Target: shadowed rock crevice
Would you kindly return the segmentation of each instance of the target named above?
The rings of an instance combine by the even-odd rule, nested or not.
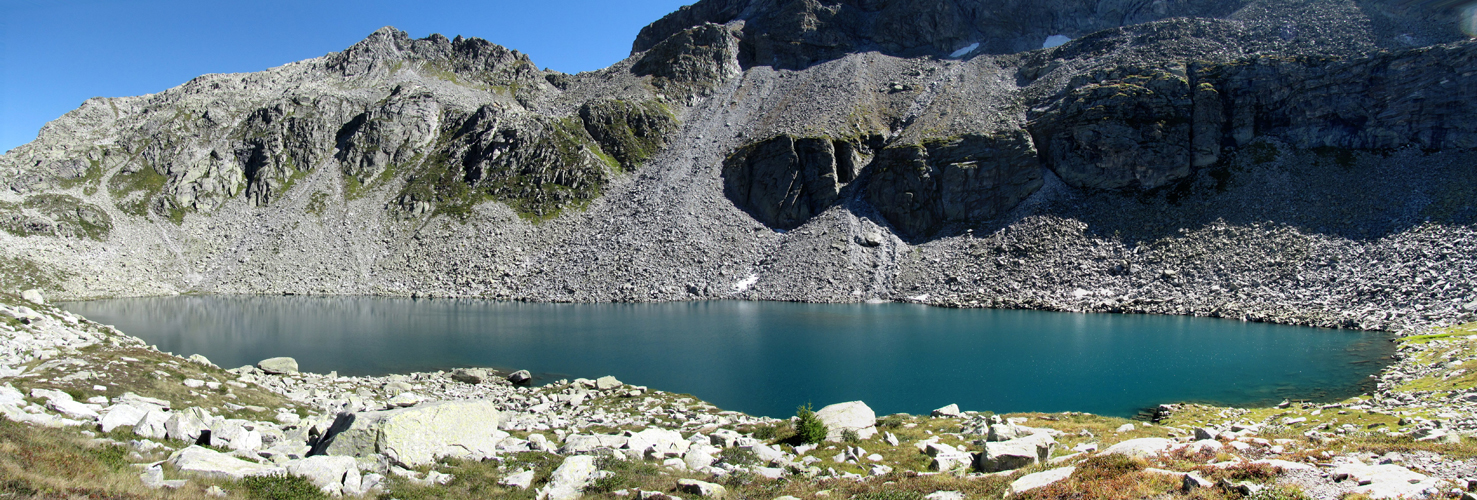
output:
[[[1011,209],[1042,186],[1042,169],[1030,136],[1018,128],[987,135],[969,135],[925,141],[921,144],[893,145],[882,151],[873,163],[865,191],[867,200],[897,229],[908,236],[918,238],[931,236],[948,223],[981,221],[995,217]]]
[[[827,138],[800,138],[784,135],[739,149],[725,161],[723,171],[725,195],[737,205],[768,226],[781,229],[793,229],[836,203],[843,187],[855,179],[871,155],[873,144],[880,143],[880,138],[847,140],[835,140]]]

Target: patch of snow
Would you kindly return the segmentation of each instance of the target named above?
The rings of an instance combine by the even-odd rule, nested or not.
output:
[[[922,302],[927,301],[930,296],[929,294],[921,294],[923,295],[911,296],[905,297],[909,300],[917,302]]]
[[[734,284],[734,288],[736,292],[742,292],[746,291],[756,283],[759,279],[758,274],[753,274]]]
[[[1051,48],[1059,46],[1071,41],[1071,38],[1058,34],[1049,36],[1044,42],[1042,48]]]
[[[977,42],[957,50],[951,53],[949,57],[953,58],[957,58],[962,57],[972,52],[978,48],[980,44]]]

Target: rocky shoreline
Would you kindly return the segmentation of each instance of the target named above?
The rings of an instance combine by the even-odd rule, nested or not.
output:
[[[529,374],[475,369],[370,377],[346,377],[298,372],[290,357],[222,371],[197,354],[187,359],[153,351],[140,340],[52,307],[9,295],[0,326],[0,410],[6,419],[42,427],[72,428],[96,437],[94,445],[126,446],[139,462],[140,483],[152,488],[187,489],[198,478],[303,477],[329,495],[360,495],[413,487],[456,488],[455,463],[497,463],[499,489],[537,491],[539,498],[570,499],[586,495],[628,494],[596,486],[614,474],[610,460],[656,465],[675,487],[651,495],[722,496],[726,490],[769,480],[824,486],[838,480],[870,485],[903,477],[951,477],[980,484],[1006,479],[1017,494],[1071,480],[1074,467],[1091,467],[1105,456],[1131,456],[1149,465],[1148,474],[1169,475],[1187,491],[1203,487],[1232,493],[1295,486],[1315,499],[1358,491],[1372,498],[1441,495],[1477,476],[1477,461],[1425,450],[1368,455],[1364,440],[1379,439],[1460,448],[1477,428],[1477,392],[1463,376],[1477,365],[1477,330],[1408,332],[1397,362],[1383,372],[1377,392],[1325,406],[1289,403],[1270,409],[1211,408],[1194,405],[1162,405],[1154,423],[1134,423],[1080,414],[1026,414],[1006,417],[949,406],[924,415],[877,416],[861,402],[831,404],[816,413],[832,434],[816,446],[781,437],[792,422],[723,411],[692,397],[625,385],[611,377],[557,381],[538,387],[523,385]],[[1276,471],[1261,482],[1210,481],[1206,471],[1264,466]],[[526,454],[548,454],[560,464],[552,470],[517,465]],[[152,365],[148,384],[125,382]],[[213,483],[211,494],[230,494]]]

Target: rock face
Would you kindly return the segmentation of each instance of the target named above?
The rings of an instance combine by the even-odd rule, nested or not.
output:
[[[790,0],[769,3],[756,0],[704,0],[685,7],[644,28],[633,45],[633,53],[647,50],[673,34],[703,23],[726,23],[743,19],[745,64],[799,69],[865,47],[876,47],[895,55],[948,54],[974,43],[979,53],[1011,53],[1040,48],[1048,37],[1059,34],[1075,37],[1107,28],[1179,16],[1223,16],[1250,2],[1219,2],[1204,0],[1168,3],[1143,1],[1097,2],[1074,0],[1047,2],[1000,2],[932,0],[921,2],[850,0],[828,4]]]
[[[874,162],[873,176],[868,185],[867,198],[891,223],[906,234],[914,236],[929,236],[947,222],[963,222],[989,219],[1013,207],[1042,186],[1042,172],[1032,140],[1024,131],[1016,130],[987,136],[971,135],[929,141],[917,146],[891,146],[884,150]]]
[[[675,97],[709,92],[718,85],[738,76],[742,70],[738,61],[739,41],[733,32],[725,26],[714,24],[704,24],[672,34],[648,49],[644,49],[646,53],[631,67],[634,74],[655,76],[653,84],[666,93]]]
[[[341,430],[327,436],[321,445],[329,455],[368,456],[373,453],[381,453],[396,463],[409,467],[427,464],[444,457],[479,459],[495,455],[497,443],[508,436],[497,428],[500,414],[494,402],[480,400],[429,403],[409,408],[352,414]]]
[[[739,150],[726,161],[723,172],[725,193],[735,204],[746,209],[759,220],[772,227],[783,229],[792,229],[827,209],[836,202],[841,188],[854,179],[859,168],[854,151],[859,147],[851,143],[823,138],[802,138],[779,136]]]
[[[1049,165],[1063,181],[1075,187],[1097,189],[1154,189],[1190,175],[1192,160],[1191,136],[1193,111],[1189,84],[1185,77],[1160,70],[1137,72],[1125,71],[1102,76],[1098,83],[1085,83],[1069,92],[1056,109],[1037,118],[1032,127]]]

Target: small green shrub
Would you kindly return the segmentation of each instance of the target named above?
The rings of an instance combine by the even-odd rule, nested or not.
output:
[[[1093,456],[1084,461],[1073,474],[1072,477],[1081,481],[1103,480],[1115,478],[1143,470],[1148,466],[1144,461],[1119,454]]]
[[[817,418],[809,403],[797,408],[797,414],[798,420],[795,425],[796,433],[800,440],[804,443],[819,443],[824,441],[828,433],[826,425]]]
[[[756,453],[749,449],[744,449],[736,447],[731,447],[722,449],[719,455],[719,460],[723,463],[736,466],[744,466],[758,464],[758,458]]]
[[[298,476],[285,475],[287,476],[267,476],[251,477],[244,479],[240,483],[246,497],[257,500],[310,500],[327,499],[326,495],[311,483],[308,479]]]
[[[1247,496],[1245,500],[1309,500],[1309,497],[1299,489],[1292,487],[1279,486],[1266,488]]]
[[[910,418],[906,415],[902,414],[894,414],[883,417],[877,421],[877,426],[881,428],[892,429],[901,427]]]
[[[870,491],[859,494],[853,498],[857,500],[923,500],[924,494],[918,491],[913,490],[895,489],[886,489],[884,490]]]
[[[843,429],[841,436],[842,441],[849,444],[854,444],[858,443],[862,440],[855,430],[851,429]]]

